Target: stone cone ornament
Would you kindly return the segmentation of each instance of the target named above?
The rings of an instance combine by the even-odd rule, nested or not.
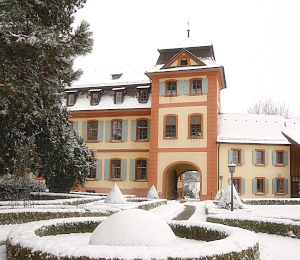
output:
[[[156,189],[154,185],[150,188],[150,189],[147,196],[148,199],[159,199],[159,197]]]

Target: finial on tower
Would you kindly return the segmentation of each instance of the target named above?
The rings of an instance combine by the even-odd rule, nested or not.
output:
[[[188,27],[187,31],[188,33],[188,39],[190,35],[189,22],[189,17],[188,19],[188,23],[187,21]]]

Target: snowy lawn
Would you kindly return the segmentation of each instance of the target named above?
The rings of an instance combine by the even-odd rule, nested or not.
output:
[[[297,249],[300,245],[300,240],[296,239],[278,236],[259,233],[257,234],[260,244],[261,260],[273,260],[296,259],[300,259],[299,254]],[[300,205],[289,205],[285,206],[251,206],[256,210],[251,212],[251,215],[273,217],[282,217],[299,218],[300,214]],[[165,220],[170,220],[176,216],[182,211],[184,210],[184,206],[180,203],[176,201],[168,201],[168,204],[151,210],[151,212]],[[71,234],[48,237],[44,237],[46,244],[48,239],[60,244],[67,239],[72,245],[77,246],[84,244],[88,244],[90,234]],[[193,201],[189,201],[184,204],[187,205],[191,205],[197,207],[194,215],[187,221],[193,223],[201,222],[205,221],[206,217],[204,209],[205,202]],[[6,260],[4,243],[8,233],[13,226],[11,225],[0,226],[0,241],[2,245],[0,248],[0,259]],[[181,246],[185,247],[186,240],[184,239],[180,239]],[[234,214],[238,212],[233,212]]]

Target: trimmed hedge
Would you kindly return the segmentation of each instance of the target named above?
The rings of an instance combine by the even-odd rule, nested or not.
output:
[[[41,223],[37,223],[36,228],[18,226],[15,234],[22,233],[25,240],[25,237],[28,245],[27,237],[32,237],[32,231],[38,236],[45,236],[63,234],[92,232],[102,220],[100,219],[86,219],[88,220],[80,219],[75,220],[70,219],[66,220],[57,220],[55,224],[47,225],[47,222]],[[229,227],[227,230],[233,234],[229,235],[221,225],[218,231],[216,226],[210,226],[208,229],[207,225],[201,226],[201,224],[196,224],[187,226],[182,222],[177,222],[173,223],[168,223],[176,235],[190,239],[206,241],[212,241],[218,239],[225,239],[230,235],[229,243],[234,244],[236,240],[240,241],[245,234],[239,232],[247,232],[247,236],[249,231],[230,231]],[[46,259],[57,260],[98,260],[106,259],[100,256],[96,258],[92,258],[84,256],[58,256],[54,255],[49,252],[35,251],[28,247],[22,247],[20,243],[14,244],[14,238],[11,232],[6,241],[7,256],[7,260],[12,260],[17,259],[21,260],[25,259],[38,260]],[[245,249],[238,252],[228,252],[216,253],[211,253],[211,255],[188,258],[168,257],[168,260],[183,259],[192,260],[190,259],[207,260],[237,260],[244,259],[259,260],[259,244],[252,239],[251,242],[244,244]],[[205,244],[199,244],[199,252],[201,252],[201,245],[207,245]],[[17,241],[22,241],[18,236]],[[212,252],[210,249],[208,252]]]
[[[277,199],[273,198],[275,199],[245,199],[241,201],[245,204],[252,205],[300,205],[300,199],[289,199],[291,198],[286,199],[286,198]]]

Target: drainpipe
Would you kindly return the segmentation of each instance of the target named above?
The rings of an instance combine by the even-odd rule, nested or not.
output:
[[[220,169],[219,171],[220,167],[219,160],[220,162],[219,156],[220,144],[218,144],[218,149],[217,153],[218,157],[218,167],[217,171],[218,175],[217,177],[218,181],[218,192],[219,190],[219,179]]]

